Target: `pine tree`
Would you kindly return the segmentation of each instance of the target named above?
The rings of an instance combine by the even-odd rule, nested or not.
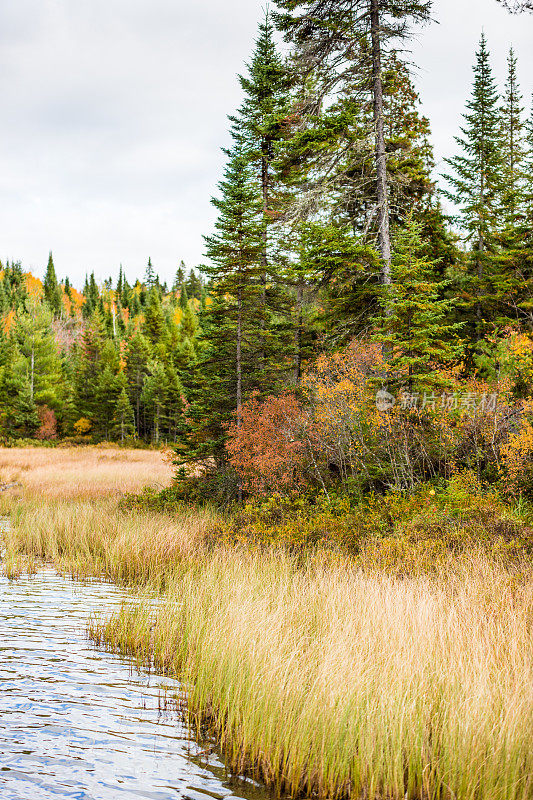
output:
[[[182,310],[186,310],[188,307],[188,302],[189,300],[186,286],[183,282],[179,291],[180,292],[179,297],[179,305]]]
[[[472,97],[467,104],[467,111],[461,137],[456,137],[456,141],[463,153],[445,161],[452,167],[453,173],[445,176],[451,188],[444,193],[460,208],[458,219],[471,248],[466,279],[463,283],[463,289],[470,297],[465,308],[475,310],[475,318],[470,320],[474,330],[473,335],[479,342],[486,332],[486,323],[493,295],[493,290],[490,282],[495,248],[495,238],[498,222],[498,202],[501,184],[502,160],[500,118],[498,106],[498,95],[490,64],[490,59],[485,36],[482,35],[474,69],[474,81]]]
[[[52,312],[45,306],[34,302],[27,304],[25,312],[18,317],[15,332],[20,354],[26,361],[31,400],[40,405],[47,405],[56,412],[60,413],[64,389],[63,376],[59,354],[52,327]]]
[[[166,377],[164,365],[158,361],[153,361],[148,366],[148,373],[144,382],[141,397],[149,418],[149,428],[152,440],[157,444],[160,442],[162,429],[164,424]]]
[[[99,307],[100,293],[95,279],[94,272],[91,274],[89,279],[86,278],[84,289],[84,293],[85,301],[82,307],[83,316],[87,319],[91,317],[95,310]]]
[[[173,291],[180,291],[182,287],[185,280],[186,270],[186,266],[183,260],[181,260],[174,279],[173,287]]]
[[[9,344],[9,354],[4,365],[0,366],[0,434],[8,439],[14,439],[32,436],[39,426],[39,419],[35,402],[31,396],[31,387],[28,379],[26,362],[21,356],[13,342]]]
[[[149,290],[156,284],[156,277],[154,269],[152,264],[151,257],[149,258],[145,274],[145,283]]]
[[[251,61],[247,66],[247,73],[238,77],[244,94],[244,100],[236,116],[232,117],[234,136],[240,139],[257,178],[260,182],[263,214],[263,269],[262,282],[265,287],[268,280],[279,281],[273,251],[273,225],[282,208],[283,198],[282,186],[277,175],[279,157],[277,151],[285,133],[285,123],[290,111],[290,77],[283,60],[277,51],[274,39],[274,30],[268,8],[259,27],[259,31]]]
[[[532,103],[530,116],[525,125],[525,143],[524,170],[524,200],[526,220],[533,224],[533,101]]]
[[[127,388],[129,398],[134,410],[137,435],[141,438],[144,434],[142,414],[142,391],[145,378],[148,373],[148,364],[150,360],[151,352],[150,343],[142,333],[136,332],[129,340],[126,347],[126,366]]]
[[[91,315],[83,334],[80,356],[78,361],[75,379],[78,411],[80,417],[88,418],[94,424],[98,421],[99,407],[98,386],[101,373],[103,369],[102,357],[105,341],[105,335],[103,319],[97,307]]]
[[[390,280],[389,266],[391,255],[390,226],[390,191],[385,134],[385,113],[383,79],[383,60],[388,50],[398,48],[408,35],[411,25],[429,20],[431,3],[420,0],[406,0],[400,3],[396,0],[299,0],[275,0],[281,12],[274,15],[278,26],[295,46],[296,67],[303,75],[315,75],[315,84],[309,104],[319,110],[326,97],[349,91],[356,91],[370,99],[373,117],[372,126],[366,133],[374,138],[373,179],[375,190],[375,210],[378,247],[382,260],[382,280],[386,285]]]
[[[188,410],[189,426],[185,433],[184,460],[211,455],[223,460],[224,423],[230,420],[232,413],[240,414],[244,398],[262,383],[258,371],[258,356],[262,345],[261,328],[261,285],[263,236],[261,199],[247,155],[240,141],[236,141],[231,151],[227,151],[228,159],[223,180],[219,183],[220,197],[212,201],[219,213],[214,234],[206,238],[206,251],[214,266],[204,268],[212,280],[211,303],[202,316],[202,324],[207,350],[198,368],[197,383],[193,390],[193,402]]]
[[[524,128],[522,99],[517,76],[517,60],[511,47],[508,59],[508,75],[505,87],[504,100],[501,110],[501,169],[500,224],[503,229],[513,227],[521,214],[524,200],[524,167],[525,155]]]
[[[91,419],[93,421],[96,433],[103,437],[105,440],[109,440],[114,429],[114,424],[116,408],[123,387],[120,379],[109,364],[102,365],[102,369],[99,374],[95,394],[97,403],[96,408],[93,412]]]
[[[498,299],[498,322],[502,329],[512,324],[533,333],[533,118],[524,124],[521,119],[520,96],[514,78],[514,132],[512,149],[510,130],[507,134],[504,174],[505,183],[502,192],[502,216],[504,223],[498,237],[499,249],[497,261],[498,265],[497,295]],[[512,115],[508,112],[504,120],[510,120]]]
[[[58,283],[56,275],[52,252],[50,252],[48,262],[46,273],[43,285],[45,298],[50,308],[56,317],[60,316],[63,310],[62,295],[62,290]]]
[[[435,282],[434,273],[435,265],[424,256],[420,225],[411,216],[404,231],[400,232],[395,245],[395,252],[391,265],[391,285],[384,288],[380,302],[383,312],[382,319],[378,323],[380,329],[376,339],[382,343],[388,356],[387,372],[390,383],[407,387],[409,391],[434,388],[443,382],[437,369],[449,366],[460,357],[461,347],[456,340],[461,324],[448,322],[453,315],[453,301],[441,297],[442,283]]]
[[[121,444],[124,444],[125,440],[133,435],[135,428],[134,413],[127,394],[125,388],[122,388],[115,405],[113,417],[114,429],[114,433],[119,437]]]
[[[146,308],[144,321],[142,329],[144,334],[153,345],[161,344],[166,345],[167,331],[165,323],[165,319],[158,289],[155,287],[150,291]]]

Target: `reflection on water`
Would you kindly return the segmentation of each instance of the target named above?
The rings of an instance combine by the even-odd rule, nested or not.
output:
[[[234,791],[225,780],[223,766],[214,755],[206,761],[195,758],[199,748],[191,741],[175,710],[170,712],[161,701],[166,688],[175,686],[166,679],[138,674],[122,659],[94,649],[84,634],[90,613],[100,612],[120,603],[126,593],[107,584],[93,583],[81,585],[56,575],[52,570],[43,570],[33,577],[12,581],[0,577],[0,800],[42,800],[58,797],[95,800],[190,798],[196,800],[226,797],[235,793],[261,799],[262,791],[241,782]]]

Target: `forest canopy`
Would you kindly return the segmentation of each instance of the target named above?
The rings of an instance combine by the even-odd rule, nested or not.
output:
[[[205,236],[206,263],[189,270],[181,262],[171,286],[161,282],[150,258],[144,276],[130,281],[121,267],[118,278],[98,284],[92,273],[79,291],[66,276],[59,281],[51,253],[43,282],[12,261],[0,267],[0,435],[4,441],[44,440],[110,441],[173,446],[178,474],[189,487],[200,464],[205,493],[229,496],[314,485],[324,491],[339,483],[357,492],[406,488],[465,469],[517,492],[533,460],[533,249],[533,118],[519,87],[517,56],[510,48],[505,76],[493,74],[488,42],[482,34],[474,58],[471,90],[444,175],[436,175],[429,123],[417,92],[405,45],[414,30],[431,22],[431,2],[384,0],[277,0],[261,21],[251,55],[239,78],[243,102],[228,116],[231,136],[224,173],[212,202],[218,214],[214,229]],[[512,12],[532,10],[529,3],[501,2]]]

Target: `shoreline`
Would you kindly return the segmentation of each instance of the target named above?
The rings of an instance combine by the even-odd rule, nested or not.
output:
[[[156,668],[191,687],[190,714],[198,732],[208,727],[226,756],[229,770],[263,780],[273,793],[322,797],[442,797],[523,800],[531,797],[533,706],[530,687],[532,641],[526,625],[532,611],[533,574],[506,569],[494,559],[478,551],[451,558],[438,575],[394,577],[379,568],[364,573],[351,558],[318,550],[296,558],[284,550],[208,543],[205,532],[214,521],[209,512],[193,512],[174,518],[161,514],[119,512],[111,501],[20,501],[13,512],[12,547],[33,558],[45,558],[81,579],[92,576],[160,594],[159,610],[140,600],[91,630],[97,642],[143,662],[153,658]]]

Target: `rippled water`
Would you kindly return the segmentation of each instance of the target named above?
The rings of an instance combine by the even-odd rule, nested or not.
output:
[[[139,675],[125,660],[95,649],[85,636],[88,616],[111,608],[123,600],[125,592],[103,583],[76,584],[50,570],[43,570],[35,576],[12,581],[0,577],[0,800],[41,800],[60,797],[93,800],[190,798],[196,800],[234,796],[262,799],[263,791],[241,781],[237,787],[226,782],[222,763],[213,755],[201,761],[198,747],[192,742],[176,711],[165,710],[164,693],[176,686],[157,676]]]

